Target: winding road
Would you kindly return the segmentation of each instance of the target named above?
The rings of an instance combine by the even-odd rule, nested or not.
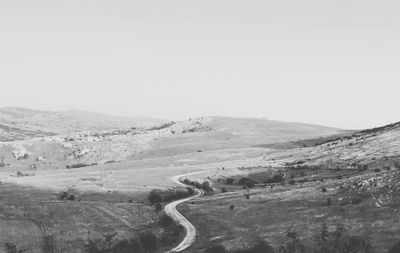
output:
[[[194,226],[180,213],[175,209],[179,204],[198,198],[204,194],[203,190],[195,189],[196,194],[190,197],[183,199],[175,201],[165,206],[164,210],[168,216],[169,216],[178,223],[184,227],[186,232],[186,236],[180,244],[174,248],[166,252],[167,253],[180,252],[190,247],[194,243],[196,235],[196,230]],[[174,182],[181,186],[185,187],[188,186],[179,181],[180,178],[196,174],[204,173],[205,171],[195,172],[182,175],[174,176],[172,179]]]

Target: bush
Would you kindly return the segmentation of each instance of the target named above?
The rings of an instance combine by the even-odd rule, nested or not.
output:
[[[374,172],[378,173],[382,171],[381,170],[380,168],[376,168],[375,170],[374,168]]]
[[[138,252],[142,252],[142,248],[140,244],[137,240],[133,239],[127,240],[122,240],[115,243],[112,243],[113,240],[116,234],[113,234],[109,235],[105,235],[103,239],[91,240],[85,245],[85,251],[88,253],[107,253],[112,252],[125,253]]]
[[[399,242],[394,245],[392,247],[389,251],[388,253],[399,253],[400,251],[400,242]]]
[[[160,216],[159,221],[159,226],[164,228],[172,225],[175,224],[173,219],[169,216],[165,214],[164,214]]]
[[[327,198],[327,206],[331,206],[332,204],[332,199],[331,198]]]
[[[230,207],[229,207],[231,211],[233,211],[235,207],[235,205],[230,205]]]
[[[201,185],[201,189],[202,189],[206,192],[213,192],[212,186],[211,188],[209,181],[208,183],[208,181],[204,181]]]
[[[329,232],[325,223],[321,230],[315,237],[316,253],[325,253],[348,252],[367,253],[371,253],[375,252],[370,242],[369,238],[357,235],[350,235],[350,227],[344,225],[340,223],[336,226],[336,231]]]
[[[234,178],[227,178],[226,180],[226,184],[231,185],[234,183]]]
[[[54,253],[56,250],[55,242],[54,241],[54,237],[50,235],[45,235],[43,238],[42,248],[42,252],[45,253]]]
[[[229,191],[224,187],[222,187],[221,190],[222,193],[225,193]]]
[[[328,192],[327,191],[327,190],[324,186],[322,189],[323,194],[324,193]]]
[[[352,198],[351,203],[357,205],[362,203],[363,202],[361,198],[357,197],[353,197],[355,198]]]
[[[267,242],[263,241],[260,242],[248,249],[244,249],[235,251],[235,253],[274,253],[275,251],[273,247]]]
[[[26,249],[18,249],[16,245],[12,243],[6,242],[5,244],[4,242],[4,247],[7,253],[22,253],[28,250]]]
[[[140,235],[140,244],[141,244],[143,249],[146,251],[151,253],[156,251],[158,248],[158,239],[156,235],[154,233],[150,232],[145,232]]]
[[[297,232],[293,231],[291,231],[287,233],[287,238],[290,240],[285,244],[280,246],[280,252],[283,253],[305,253],[305,247],[300,241]]]
[[[292,179],[287,182],[291,185],[293,185],[297,182],[293,179]]]
[[[160,194],[155,190],[152,190],[150,193],[149,197],[148,198],[149,201],[151,205],[152,205],[158,202],[162,202],[162,198]]]
[[[154,211],[158,213],[162,210],[162,206],[160,202],[156,202],[154,205]]]
[[[218,245],[216,246],[215,246],[208,248],[203,252],[205,253],[225,253],[227,252],[224,246],[222,245]]]
[[[267,183],[279,183],[283,181],[284,179],[284,174],[280,172],[272,176],[272,178],[268,178],[267,181]]]
[[[241,178],[238,182],[238,185],[245,186],[249,188],[253,188],[255,185],[256,183],[257,182],[249,178],[243,177],[245,178]]]
[[[69,169],[80,168],[85,167],[97,165],[97,163],[88,164],[82,163],[77,163],[79,164],[75,164],[67,165],[66,168]]]

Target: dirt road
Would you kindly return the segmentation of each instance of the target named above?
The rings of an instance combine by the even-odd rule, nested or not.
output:
[[[171,250],[166,253],[180,252],[190,247],[194,243],[196,235],[196,230],[194,226],[181,214],[175,209],[179,204],[198,198],[204,194],[203,190],[195,189],[196,194],[193,196],[173,202],[165,206],[165,210],[166,214],[176,221],[178,223],[184,227],[186,232],[186,236],[180,244]],[[204,173],[205,171],[190,173],[182,175],[174,176],[172,179],[173,181],[181,186],[187,187],[186,185],[179,181],[180,178],[196,174]]]

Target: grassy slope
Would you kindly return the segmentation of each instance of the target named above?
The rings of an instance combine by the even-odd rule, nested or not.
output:
[[[273,245],[277,246],[285,242],[288,230],[296,230],[305,244],[311,247],[313,242],[313,236],[321,227],[324,222],[333,225],[338,221],[351,225],[354,233],[369,235],[378,253],[385,252],[400,239],[397,232],[400,228],[400,200],[398,196],[400,192],[399,151],[400,131],[398,126],[362,132],[352,137],[343,138],[314,147],[266,152],[263,161],[275,161],[276,165],[282,166],[288,177],[295,174],[295,180],[306,179],[311,182],[299,183],[291,185],[280,186],[255,189],[250,191],[251,198],[247,200],[243,191],[230,192],[205,198],[180,208],[199,229],[199,239],[189,252],[200,252],[211,244],[223,244],[228,248],[240,248],[255,242],[259,238],[268,239]],[[247,173],[258,172],[250,177],[261,180],[266,173],[262,170],[271,170],[271,168],[258,168],[256,172],[248,169]],[[351,165],[364,164],[369,166],[365,171]],[[231,204],[235,205],[235,211],[228,210]],[[332,201],[332,205],[327,205],[328,196]],[[322,193],[322,187],[327,187],[327,193]],[[284,164],[291,164],[289,168],[285,168]],[[337,179],[337,175],[342,175],[343,179]],[[302,165],[293,165],[300,161]],[[216,182],[215,187],[222,186]],[[324,182],[317,181],[324,178]]]

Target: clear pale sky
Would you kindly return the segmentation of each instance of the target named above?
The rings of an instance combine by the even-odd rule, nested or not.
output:
[[[329,1],[292,0],[288,1],[215,0],[149,1],[94,0],[36,1],[26,0],[0,1],[0,106],[22,106],[36,109],[57,110],[78,109],[130,116],[141,115],[177,120],[191,117],[212,115],[262,117],[280,120],[306,122],[353,129],[377,126],[400,120],[400,5],[398,1],[345,0]]]

